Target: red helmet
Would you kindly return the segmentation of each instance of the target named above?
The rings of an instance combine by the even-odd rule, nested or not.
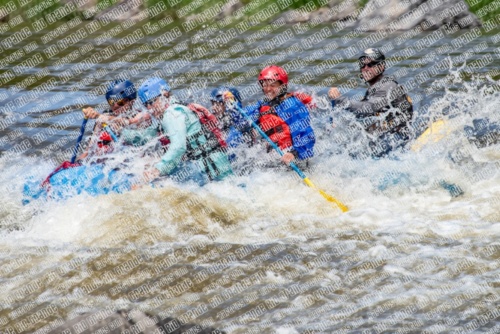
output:
[[[258,79],[259,82],[263,80],[276,80],[280,81],[284,84],[288,84],[288,76],[286,72],[283,68],[276,65],[272,65],[265,67],[260,73]]]

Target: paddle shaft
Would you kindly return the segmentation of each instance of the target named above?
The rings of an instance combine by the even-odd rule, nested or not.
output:
[[[244,111],[235,104],[236,109],[249,121],[254,129],[256,129],[263,138],[282,156],[284,155],[283,151],[278,147],[252,119],[247,115],[244,112]],[[290,161],[290,166],[302,179],[306,178],[305,174],[301,171],[295,163],[291,162]]]
[[[78,150],[79,146],[84,134],[86,125],[88,120],[88,118],[84,117],[84,119],[80,129],[80,133],[74,150],[74,153],[71,159],[71,163],[74,163],[76,159],[78,152]]]
[[[299,168],[294,162],[290,162],[290,166],[303,180],[308,186],[315,189],[319,191],[322,196],[329,201],[335,203],[343,212],[347,212],[348,208],[338,200],[327,194],[323,191],[315,186],[312,182]],[[251,118],[235,103],[233,103],[232,106],[235,107],[238,112],[248,121],[249,121],[253,128],[256,129],[263,138],[282,156],[284,155],[283,151],[279,148]]]

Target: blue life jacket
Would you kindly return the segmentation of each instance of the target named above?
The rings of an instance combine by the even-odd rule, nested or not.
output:
[[[297,153],[298,158],[301,160],[313,157],[314,154],[313,149],[315,142],[315,137],[314,132],[311,126],[309,112],[307,108],[299,99],[294,96],[289,96],[277,104],[272,106],[277,115],[289,126],[292,139],[293,148]],[[258,123],[260,116],[260,108],[269,104],[268,102],[258,101],[256,104],[245,107],[244,109],[248,116],[250,116],[254,122]]]

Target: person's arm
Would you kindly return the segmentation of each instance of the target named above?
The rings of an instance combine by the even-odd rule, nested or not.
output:
[[[242,133],[252,132],[253,127],[252,126],[245,116],[241,114],[241,112],[235,109],[228,109],[227,111],[231,116],[232,123],[235,129],[236,129]],[[248,116],[252,121],[257,123],[259,119],[259,109],[261,105],[258,101],[256,104],[247,106],[245,108],[241,108],[244,114]]]
[[[82,109],[83,114],[85,118],[90,119],[96,119],[96,124],[100,124],[105,122],[109,122],[115,119],[116,117],[112,115],[111,111],[106,111],[102,114],[97,112],[94,108],[90,107],[89,107]]]
[[[116,117],[109,122],[109,126],[111,127],[115,134],[122,136],[122,132],[125,132],[127,137],[125,140],[126,144],[141,145],[142,139],[138,138],[146,134],[146,143],[150,138],[152,136],[156,136],[156,129],[149,129],[152,123],[150,114],[146,112],[142,112],[131,118],[127,118],[120,116]]]
[[[142,128],[148,128],[151,124],[151,115],[147,112],[139,112],[132,118],[128,119],[128,126],[133,125],[131,126],[136,126]]]
[[[161,161],[156,164],[155,166],[159,171],[161,175],[168,175],[176,168],[187,149],[187,137],[186,118],[180,106],[174,107],[170,106],[165,113],[162,122],[162,126],[170,140],[170,145],[168,151],[162,156]]]
[[[317,106],[315,102],[314,104],[313,98],[312,96],[304,92],[293,92],[292,95],[296,97],[299,100],[307,107],[309,111],[313,111],[316,110]]]
[[[345,105],[352,112],[358,117],[364,117],[375,116],[376,113],[386,111],[383,109],[390,105],[391,92],[396,90],[398,87],[397,83],[393,81],[387,81],[382,84],[378,85],[377,89],[371,94],[368,99],[360,101],[356,101],[348,98],[344,96],[341,96],[335,99],[335,103],[338,105]]]
[[[90,150],[96,143],[102,130],[102,128],[101,123],[96,121],[93,128],[92,133],[92,135],[88,138],[87,143],[86,149],[85,150],[81,155],[77,157],[77,161],[86,159],[89,155],[90,154]],[[96,118],[97,118],[101,116],[104,116],[97,113],[97,117],[95,117]],[[89,116],[94,116],[90,111]],[[91,110],[96,111],[92,108],[86,108]],[[84,111],[84,115],[87,116],[87,115]],[[90,118],[94,118],[94,117],[87,117]]]
[[[124,143],[131,145],[138,146],[144,145],[151,140],[157,137],[157,130],[155,126],[152,126],[145,129],[130,129],[126,128],[122,130],[121,137]]]
[[[223,96],[223,98],[226,103],[226,112],[230,114],[232,124],[237,130],[243,133],[251,130],[251,126],[244,115],[242,115],[240,110],[238,110],[238,106],[242,110],[244,114],[248,116],[255,122],[257,122],[259,117],[259,109],[261,105],[259,101],[256,104],[247,106],[248,107],[243,108],[239,102],[237,102],[234,96],[231,92],[227,91]],[[236,106],[232,108],[231,104],[236,104]]]
[[[247,122],[246,118],[237,110],[234,108],[229,108],[225,111],[229,114],[231,119],[231,123],[234,127],[234,128],[243,133],[243,132],[247,132],[251,129],[251,125]],[[245,109],[241,109],[245,112],[246,112],[246,107]]]
[[[98,113],[95,109],[91,107],[81,109],[85,118],[90,119],[96,119],[95,124],[90,139],[88,140],[88,144],[86,150],[79,156],[78,156],[77,160],[82,160],[88,157],[90,152],[90,148],[94,146],[97,141],[102,130],[102,124],[112,121],[115,117],[109,114],[102,114]],[[110,114],[110,111],[106,112]]]

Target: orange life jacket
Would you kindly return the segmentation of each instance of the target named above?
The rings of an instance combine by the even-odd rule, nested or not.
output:
[[[274,109],[268,105],[260,106],[259,113],[259,125],[261,128],[271,140],[279,146],[279,148],[284,149],[293,146],[291,133],[289,127],[284,120],[279,117]]]

